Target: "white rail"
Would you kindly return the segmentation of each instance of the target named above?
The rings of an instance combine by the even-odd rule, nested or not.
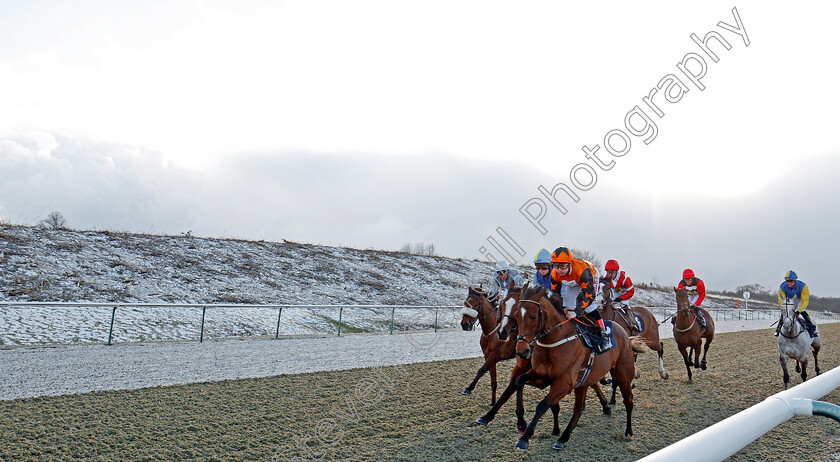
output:
[[[734,454],[764,434],[795,416],[811,416],[813,411],[813,401],[822,397],[840,386],[840,366],[799,385],[766,398],[765,400],[718,423],[643,458],[639,462],[658,462],[721,461]]]

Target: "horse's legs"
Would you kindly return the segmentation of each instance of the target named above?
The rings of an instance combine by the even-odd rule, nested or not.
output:
[[[619,381],[619,387],[620,387],[626,411],[627,422],[626,423],[625,436],[629,437],[633,435],[632,428],[633,395],[632,388],[632,380],[626,379]]]
[[[559,450],[563,449],[570,438],[571,431],[575,428],[585,407],[585,399],[587,387],[580,387],[575,390],[575,401],[573,409],[573,414],[563,433],[553,446],[553,449]]]
[[[560,435],[559,422],[559,413],[560,407],[558,403],[551,406],[552,411],[554,420],[554,427],[552,432],[552,436],[556,436]]]
[[[703,357],[700,364],[701,370],[707,370],[706,356],[710,345],[709,345],[712,339],[711,337],[707,337],[704,343],[703,348]]]
[[[490,366],[489,370],[491,381],[491,392],[492,390],[491,406],[495,405],[496,400],[497,384],[497,372],[496,363],[494,363]]]
[[[486,414],[475,421],[475,423],[486,425],[491,421],[492,421],[498,411],[516,390],[516,379],[527,372],[530,368],[530,362],[517,362],[517,363],[512,372],[510,382],[497,401]]]
[[[537,375],[532,368],[526,373],[516,378],[516,429],[520,434],[525,433],[525,429],[528,425],[528,422],[525,422],[525,404],[522,398],[522,393],[525,387],[525,384],[530,380],[537,378]],[[558,404],[557,410],[558,414],[560,411],[560,407]]]
[[[779,358],[781,366],[783,371],[783,375],[784,389],[787,390],[788,388],[790,378],[789,376],[787,362],[788,362],[788,358],[786,355],[780,354]]]
[[[614,406],[616,403],[616,397],[617,383],[615,377],[613,377],[611,383],[611,391],[612,393],[610,403],[609,401],[610,406]]]
[[[557,404],[563,396],[569,393],[572,387],[571,383],[563,383],[553,382],[547,396],[539,402],[536,408],[535,413],[525,432],[518,441],[515,446],[516,449],[527,449],[529,444],[528,441],[533,435],[537,424],[542,415],[549,409],[550,405]],[[586,388],[583,390],[585,395]]]
[[[659,349],[657,350],[658,354],[659,368],[658,368],[661,379],[668,379],[669,376],[665,369],[663,356],[664,354],[664,346],[663,342],[659,342]]]
[[[590,386],[595,392],[598,398],[603,410],[604,415],[611,415],[611,409],[606,397],[598,384],[597,383]]]
[[[801,373],[801,369],[800,364],[801,364],[799,360],[796,360],[795,363],[795,369],[796,373]]]
[[[816,375],[820,375],[820,369],[818,363],[818,353],[820,349],[820,345],[812,345],[813,347],[813,351],[814,361],[815,371]]]
[[[688,375],[688,382],[691,383],[693,382],[692,375],[691,366],[692,366],[690,358],[690,348],[686,345],[682,345],[678,344],[678,348],[684,360],[684,363],[686,367]]]
[[[694,359],[693,366],[694,364],[694,368],[700,368],[700,352],[702,348],[703,344],[702,342],[702,338],[698,337],[696,343],[691,347],[694,353],[693,359]]]
[[[474,379],[465,389],[462,393],[464,395],[470,395],[472,391],[475,387],[480,378],[486,373],[489,368],[489,360],[486,360],[484,364],[479,368],[476,375]]]
[[[803,381],[803,382],[807,380],[807,364],[808,360],[807,355],[804,360],[801,361],[801,373],[800,375]]]

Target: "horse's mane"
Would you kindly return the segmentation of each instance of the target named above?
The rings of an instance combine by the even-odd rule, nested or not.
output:
[[[521,296],[521,299],[530,299],[540,291],[544,292],[546,291],[546,287],[540,284],[535,285],[527,287]]]

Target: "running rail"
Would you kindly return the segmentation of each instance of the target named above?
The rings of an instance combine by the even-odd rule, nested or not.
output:
[[[819,399],[840,386],[840,366],[794,387],[771,396],[753,406],[688,437],[643,458],[638,462],[655,462],[721,461],[739,451],[764,434],[795,416],[809,416],[814,415],[825,416],[840,422],[840,406],[815,400]]]

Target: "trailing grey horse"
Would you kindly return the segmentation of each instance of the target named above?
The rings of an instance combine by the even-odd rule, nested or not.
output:
[[[806,380],[807,374],[806,370],[809,357],[809,351],[813,349],[815,371],[818,376],[821,372],[818,363],[818,353],[821,347],[821,339],[819,335],[811,338],[801,321],[796,315],[795,304],[785,302],[781,309],[781,327],[778,339],[779,358],[783,372],[784,388],[788,389],[790,378],[787,366],[788,360],[793,358],[796,362],[796,372],[801,374],[803,382]],[[815,332],[819,333],[818,327]]]

